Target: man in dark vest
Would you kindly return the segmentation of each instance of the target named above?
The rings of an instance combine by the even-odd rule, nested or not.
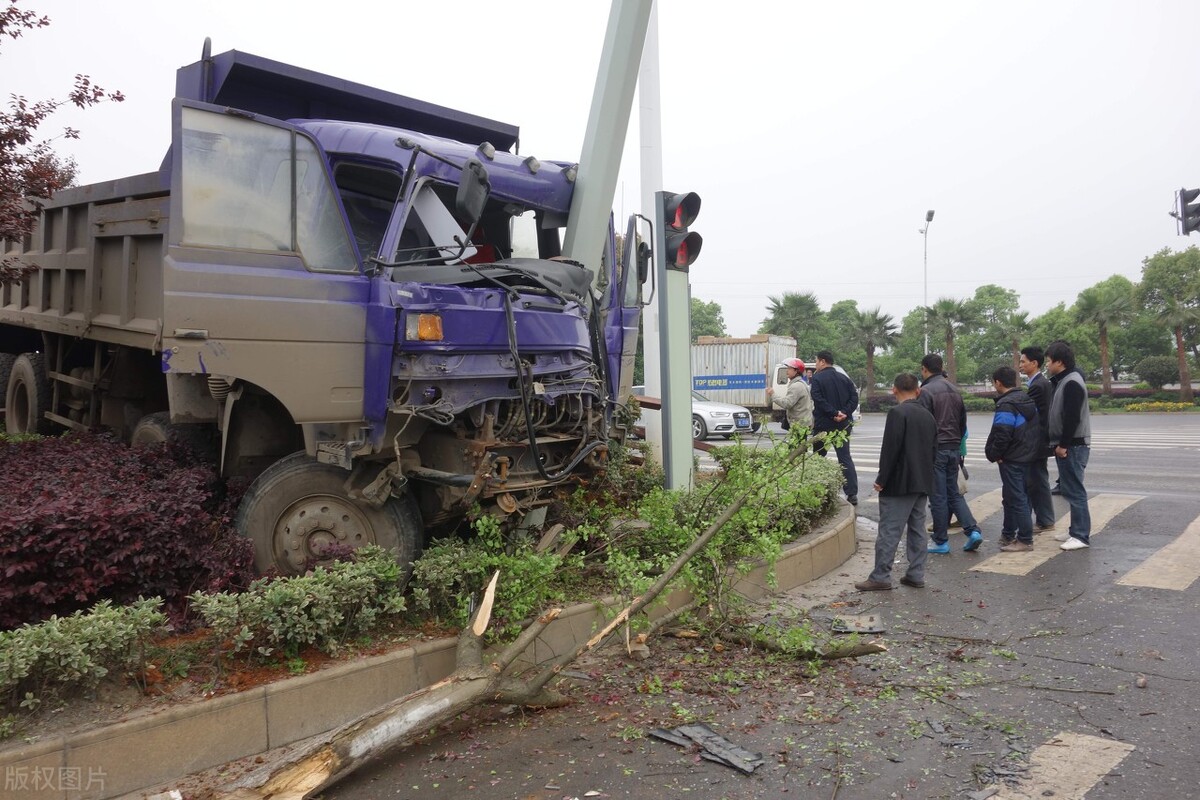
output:
[[[1066,342],[1057,341],[1050,344],[1045,350],[1046,366],[1054,391],[1050,406],[1048,425],[1049,442],[1053,446],[1062,493],[1070,508],[1070,524],[1067,532],[1056,535],[1063,550],[1076,550],[1089,548],[1091,522],[1087,494],[1083,481],[1090,454],[1090,415],[1087,389],[1083,374],[1076,368],[1074,352]]]

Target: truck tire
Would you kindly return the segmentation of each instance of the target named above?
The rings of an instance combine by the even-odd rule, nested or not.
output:
[[[42,355],[37,353],[27,353],[17,356],[10,369],[5,396],[5,425],[8,433],[15,434],[47,433],[52,430],[52,423],[43,416],[50,408],[52,394]]]
[[[206,425],[198,424],[178,424],[170,423],[170,412],[155,412],[141,418],[132,431],[130,442],[132,447],[170,443],[184,446],[195,456],[210,464],[216,464],[218,460],[219,450],[213,431]]]
[[[256,567],[261,572],[274,571],[283,575],[301,575],[312,565],[323,561],[322,550],[332,544],[355,549],[371,543],[393,551],[402,569],[403,583],[410,577],[413,561],[419,554],[423,533],[422,521],[411,498],[391,499],[381,509],[350,499],[343,488],[350,473],[336,466],[319,463],[302,451],[285,457],[268,468],[251,484],[243,498],[236,519],[237,530],[254,542]]]
[[[12,367],[16,359],[15,355],[7,353],[0,353],[0,410],[3,410],[7,402],[7,389]]]
[[[708,435],[708,431],[704,422],[698,415],[693,415],[692,420],[692,429],[693,439],[696,441],[702,441],[706,439]]]

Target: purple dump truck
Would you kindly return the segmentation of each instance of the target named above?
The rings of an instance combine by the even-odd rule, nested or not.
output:
[[[555,493],[604,467],[620,368],[637,328],[639,270],[620,270],[610,229],[599,275],[559,256],[577,171],[574,164],[517,156],[518,128],[235,51],[209,57],[178,71],[171,149],[158,172],[62,191],[47,204],[32,238],[3,244],[3,251],[41,267],[21,285],[0,287],[0,384],[10,433],[110,427],[137,444],[183,438],[211,448],[224,475],[252,478],[237,524],[254,541],[259,569],[298,573],[332,547],[379,543],[411,562],[430,533],[454,528],[472,508],[503,515],[521,515],[549,504]]]

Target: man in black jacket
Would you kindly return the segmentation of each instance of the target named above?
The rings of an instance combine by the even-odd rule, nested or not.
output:
[[[998,394],[992,425],[985,447],[985,455],[990,462],[998,463],[1002,486],[1003,521],[999,549],[1004,552],[1029,551],[1033,549],[1033,526],[1028,498],[1025,489],[1029,464],[1043,449],[1036,405],[1031,397],[1017,388],[1017,372],[1010,366],[1001,366],[994,371],[992,377],[994,387]]]
[[[1055,515],[1048,474],[1047,464],[1049,455],[1048,424],[1050,401],[1053,391],[1051,384],[1041,371],[1044,359],[1042,347],[1030,346],[1020,350],[1019,370],[1026,378],[1028,395],[1033,401],[1037,409],[1042,446],[1030,465],[1026,485],[1027,494],[1034,518],[1036,533],[1055,529]]]
[[[967,431],[965,405],[958,388],[946,378],[943,372],[944,363],[941,356],[931,353],[922,358],[921,367],[923,379],[919,401],[934,416],[938,431],[938,448],[934,468],[934,486],[930,498],[930,512],[934,527],[928,547],[930,553],[949,554],[948,529],[951,513],[958,519],[967,538],[962,549],[969,552],[976,550],[982,542],[982,534],[969,506],[958,490],[959,451]]]
[[[834,368],[834,357],[830,350],[822,350],[816,354],[816,371],[812,376],[810,390],[813,406],[814,452],[823,457],[828,451],[821,433],[828,434],[837,431],[845,431],[847,439],[841,444],[834,447],[844,478],[844,491],[848,502],[855,506],[858,502],[858,483],[856,471],[850,452],[849,438],[853,424],[853,414],[859,403],[857,387],[849,378]]]
[[[893,562],[901,535],[906,532],[907,570],[900,583],[917,588],[924,587],[924,571],[927,554],[925,535],[925,512],[927,499],[934,482],[933,466],[937,445],[937,428],[933,416],[917,401],[918,385],[914,375],[903,373],[895,377],[892,392],[899,403],[887,413],[874,489],[879,493],[879,522],[875,551],[875,566],[868,579],[854,585],[861,591],[893,589],[890,577]]]

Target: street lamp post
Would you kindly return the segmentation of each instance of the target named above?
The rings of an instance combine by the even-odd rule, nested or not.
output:
[[[935,210],[928,210],[925,219],[926,225],[918,231],[923,235],[924,245],[924,252],[923,263],[924,267],[923,278],[923,306],[925,310],[924,314],[925,318],[924,323],[924,348],[923,355],[929,353],[928,328],[928,243],[928,230],[930,225],[934,218]]]

